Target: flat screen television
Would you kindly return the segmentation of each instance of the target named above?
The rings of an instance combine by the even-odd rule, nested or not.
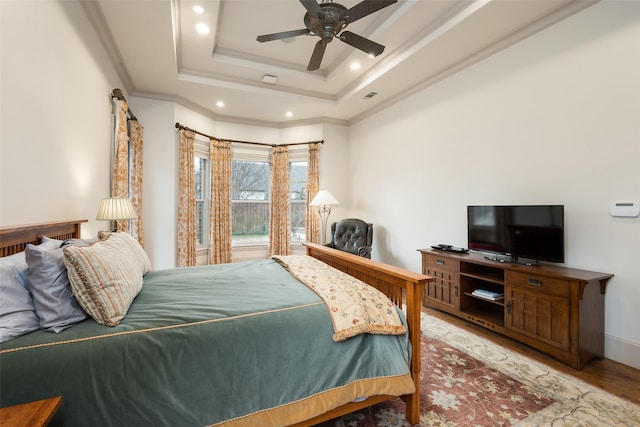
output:
[[[532,263],[527,260],[563,263],[565,258],[564,249],[564,205],[516,205],[512,206],[467,206],[468,228],[468,245],[469,249],[496,254],[509,256],[511,262]]]

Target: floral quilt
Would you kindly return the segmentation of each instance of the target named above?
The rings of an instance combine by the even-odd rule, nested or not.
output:
[[[396,307],[393,303],[384,293],[369,285],[310,256],[304,255],[277,256],[271,257],[284,267],[291,275],[314,291],[326,303],[334,328],[333,341],[343,341],[354,336],[364,333],[390,335],[401,335],[407,332]]]

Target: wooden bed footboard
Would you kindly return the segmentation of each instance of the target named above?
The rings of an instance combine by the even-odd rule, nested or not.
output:
[[[418,424],[420,416],[420,353],[421,333],[420,326],[422,299],[426,284],[434,280],[432,277],[407,270],[313,243],[304,243],[308,255],[320,260],[378,289],[385,294],[397,305],[402,308],[405,303],[410,342],[412,346],[411,373],[416,390],[413,394],[402,396],[405,402],[407,420],[413,424]],[[362,402],[348,404],[318,418],[311,420],[299,425],[312,425],[389,399],[392,396],[374,396]]]

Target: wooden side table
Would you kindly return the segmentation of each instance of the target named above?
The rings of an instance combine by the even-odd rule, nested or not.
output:
[[[63,397],[55,397],[53,398],[12,406],[4,408],[0,408],[0,425],[8,427],[39,427],[46,426],[55,414],[61,403]]]

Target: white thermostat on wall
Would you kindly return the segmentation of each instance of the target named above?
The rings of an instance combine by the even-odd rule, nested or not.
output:
[[[640,202],[612,202],[610,206],[610,215],[617,217],[636,217],[640,215]]]

